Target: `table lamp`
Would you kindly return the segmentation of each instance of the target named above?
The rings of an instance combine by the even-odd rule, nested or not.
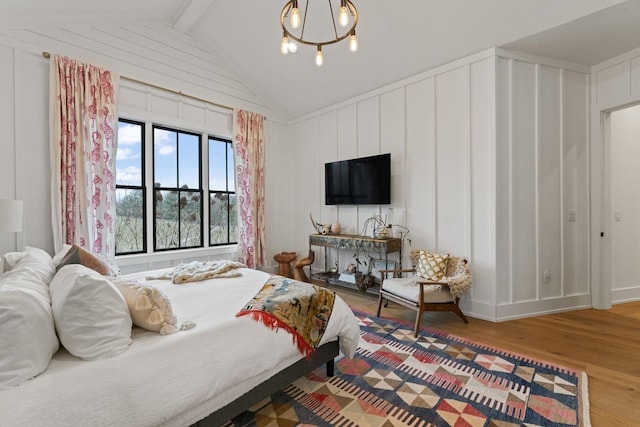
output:
[[[14,200],[0,199],[0,232],[21,232],[23,223],[23,200]]]

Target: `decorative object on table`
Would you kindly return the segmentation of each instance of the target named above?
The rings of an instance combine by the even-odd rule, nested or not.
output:
[[[322,234],[323,225],[314,220],[311,213],[310,214],[310,218],[312,225],[314,229],[317,234]]]
[[[313,250],[310,250],[308,257],[300,258],[294,265],[294,279],[300,281],[309,283],[310,281],[303,268],[312,264],[313,264],[315,258],[315,254]]]
[[[341,230],[341,226],[339,222],[334,222],[331,226],[331,233],[336,234],[340,234]]]
[[[327,235],[325,234],[331,234],[332,225],[330,224],[324,224],[324,225],[314,220],[311,213],[310,214],[310,218],[313,226],[316,231],[317,232],[315,233]]]
[[[366,219],[363,225],[363,228],[360,234],[363,235],[367,235],[367,230],[371,227],[370,237],[379,238],[383,239],[391,237],[391,225],[386,222],[386,216],[384,220],[381,215],[376,214]]]
[[[344,282],[353,284],[357,284],[360,279],[362,275],[362,273],[358,271],[345,271],[340,274],[340,275],[338,279]]]
[[[363,271],[361,275],[357,279],[356,283],[358,288],[361,292],[366,292],[370,288],[376,285],[375,277],[372,273],[372,270],[374,259],[371,255],[366,255],[366,259],[360,260],[358,253],[356,253],[353,255],[356,262],[359,267],[365,266],[367,271]]]
[[[396,270],[392,271],[399,275],[403,273],[408,274],[414,273],[413,277],[396,277],[389,279],[383,278],[380,289],[377,315],[380,316],[383,300],[389,300],[416,311],[415,334],[417,338],[422,314],[426,311],[452,311],[468,324],[468,320],[459,307],[459,299],[471,286],[471,273],[468,261],[462,257],[432,253],[424,250],[413,250],[411,254],[413,269]],[[428,277],[422,277],[418,274],[423,274]]]
[[[333,266],[330,271],[333,273],[337,273],[338,271],[338,264],[336,261],[334,264],[334,268]]]
[[[587,380],[586,373],[478,343],[437,330],[424,328],[419,338],[414,338],[410,325],[388,319],[379,319],[370,314],[353,309],[360,322],[361,334],[360,344],[353,359],[343,358],[337,362],[335,376],[327,377],[322,368],[297,380],[273,395],[269,403],[246,412],[233,419],[233,425],[255,425],[257,420],[269,420],[278,425],[423,425],[448,426],[590,426]]]
[[[291,267],[291,263],[297,258],[297,252],[281,252],[281,253],[274,255],[274,260],[279,263],[278,270],[278,275],[289,278],[293,278]]]

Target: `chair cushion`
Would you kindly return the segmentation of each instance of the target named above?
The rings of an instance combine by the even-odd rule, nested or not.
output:
[[[418,263],[416,267],[416,273],[418,276],[431,281],[441,281],[445,274],[446,274],[447,262],[449,254],[444,254],[432,253],[421,249],[419,253]]]
[[[385,279],[382,284],[382,289],[387,292],[391,293],[407,300],[416,302],[419,301],[419,286],[416,282],[416,278],[394,278],[390,279]],[[424,303],[447,303],[453,301],[454,299],[447,286],[433,285],[424,285]]]

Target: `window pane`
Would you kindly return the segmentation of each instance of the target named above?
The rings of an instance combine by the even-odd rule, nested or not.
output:
[[[201,197],[200,193],[190,192],[180,192],[180,247],[194,247],[202,245],[201,224]]]
[[[142,186],[142,141],[143,127],[139,124],[119,121],[118,126],[118,143],[116,161],[116,185]]]
[[[155,190],[155,231],[156,249],[178,248],[179,240],[179,228],[178,220],[179,216],[178,191],[167,191]]]
[[[212,193],[210,196],[210,244],[223,244],[228,242],[228,227],[229,199],[227,193]]]
[[[143,213],[143,194],[142,190],[116,189],[116,220],[115,237],[116,253],[122,253],[139,252],[144,250]]]
[[[179,163],[178,167],[179,173],[179,187],[183,189],[200,189],[200,154],[199,150],[200,140],[200,136],[184,133],[179,133],[179,158]]]
[[[227,142],[214,139],[209,139],[209,188],[213,191],[226,191],[227,189],[226,177],[227,173],[226,168],[226,150]]]
[[[228,191],[235,192],[235,175],[234,158],[234,154],[231,142],[228,145],[227,157],[228,177],[227,175],[228,183]]]
[[[154,128],[154,187],[177,187],[177,132],[162,129]]]
[[[229,200],[230,208],[229,219],[230,229],[229,242],[238,242],[239,231],[238,230],[238,215],[236,195],[234,194],[229,194]]]

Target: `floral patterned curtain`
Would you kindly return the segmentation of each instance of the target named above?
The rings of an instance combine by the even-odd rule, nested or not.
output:
[[[238,245],[238,260],[251,268],[256,268],[264,265],[266,251],[265,247],[264,188],[264,116],[243,110],[234,110],[234,147],[236,178],[236,188],[240,219]]]
[[[63,244],[76,244],[94,253],[113,258],[115,251],[114,221],[115,217],[115,170],[117,115],[117,82],[119,76],[109,71],[54,54],[50,69],[50,123],[53,227],[55,250],[60,252]]]

